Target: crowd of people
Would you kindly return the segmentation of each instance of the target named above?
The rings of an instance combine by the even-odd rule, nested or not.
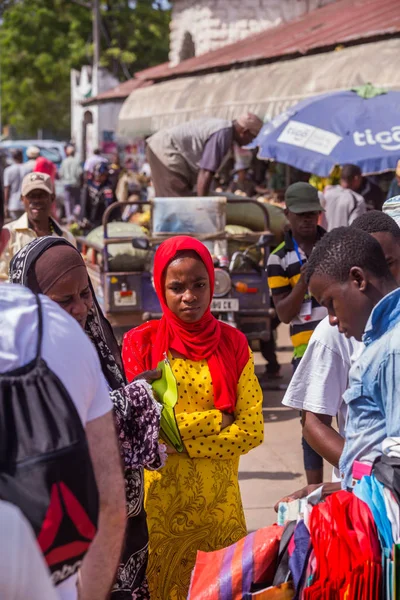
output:
[[[334,467],[334,486],[328,485],[327,490],[340,489],[341,483],[347,488],[352,487],[352,469],[355,461],[361,461],[371,465],[380,452],[383,439],[398,435],[393,394],[396,378],[392,350],[392,337],[395,333],[396,314],[395,304],[385,311],[386,296],[394,296],[400,280],[400,229],[396,221],[400,221],[400,212],[395,210],[393,214],[396,220],[384,212],[370,211],[359,217],[348,228],[340,227],[332,231],[332,235],[326,235],[311,256],[306,268],[306,275],[312,294],[323,305],[327,314],[316,327],[298,370],[293,377],[283,400],[284,404],[302,411],[303,434],[316,451]],[[321,266],[316,262],[328,240],[335,240],[336,244],[325,259]],[[331,279],[332,285],[327,293],[324,287],[314,290],[311,283],[322,279],[326,283]],[[368,259],[364,250],[363,263],[359,255],[363,250],[362,242],[370,251]],[[338,420],[338,431],[331,425],[334,418]],[[369,285],[363,280],[357,281],[362,270],[362,277],[367,277]],[[298,494],[308,493],[313,487],[307,487]],[[326,265],[329,259],[333,265],[328,269]],[[385,373],[386,360],[391,364]],[[380,272],[379,282],[374,281]]]
[[[149,580],[152,597],[186,597],[197,550],[201,547],[212,550],[239,540],[246,532],[238,484],[238,462],[240,455],[261,443],[263,438],[262,393],[254,373],[253,359],[244,335],[213,317],[210,310],[214,281],[214,270],[211,256],[205,247],[191,238],[177,237],[161,245],[155,257],[155,284],[164,312],[163,320],[149,323],[127,335],[121,355],[111,329],[98,306],[81,255],[69,241],[59,236],[43,235],[32,240],[13,256],[10,266],[10,281],[17,285],[5,286],[1,298],[3,319],[7,326],[0,342],[1,388],[12,383],[22,370],[29,375],[29,386],[24,391],[27,401],[33,385],[46,391],[39,401],[58,406],[60,394],[73,404],[85,429],[99,495],[98,509],[93,518],[92,529],[98,523],[89,551],[81,563],[82,551],[72,554],[75,562],[68,570],[59,568],[65,563],[60,552],[51,564],[60,598],[73,598],[77,584],[80,598],[107,598],[113,585],[112,598],[150,597],[146,580],[147,553],[150,546]],[[166,447],[167,463],[158,443],[160,414],[149,383],[158,377],[157,364],[167,352],[178,383],[179,398],[175,411],[186,451],[179,454],[171,447]],[[3,486],[1,496],[24,506],[23,498],[12,498],[9,487]],[[51,427],[44,415],[40,433],[43,439],[51,435]],[[2,250],[7,243],[8,230],[2,229]],[[12,414],[13,426],[18,432],[18,414]],[[124,469],[122,473],[117,453],[117,439]],[[58,386],[49,389],[48,378],[56,379]],[[51,484],[54,469],[45,464]],[[3,455],[15,457],[7,444]],[[58,536],[50,544],[56,553]],[[12,402],[8,410],[19,412]],[[72,540],[81,536],[73,529]],[[147,518],[143,508],[145,490]],[[126,510],[123,490],[125,478]],[[143,480],[143,467],[148,469]]]
[[[105,156],[96,148],[83,164],[76,154],[76,147],[69,143],[65,148],[65,156],[58,168],[50,159],[43,156],[40,148],[33,146],[28,147],[25,152],[26,158],[25,163],[22,149],[15,148],[10,151],[8,164],[1,165],[2,179],[0,187],[1,195],[5,205],[5,217],[16,221],[24,212],[22,197],[22,181],[27,173],[40,172],[50,176],[53,186],[53,193],[58,195],[52,209],[52,216],[66,226],[77,223],[85,229],[96,227],[100,222],[105,209],[114,201],[125,202],[136,199],[143,200],[153,195],[148,162],[138,161],[128,154],[122,165],[118,153]]]
[[[238,479],[239,458],[263,442],[262,390],[254,368],[253,356],[244,333],[213,317],[214,263],[205,245],[191,237],[177,235],[160,244],[154,256],[153,282],[162,310],[162,319],[150,321],[126,333],[121,349],[97,301],[85,264],[71,233],[60,225],[53,211],[56,173],[35,148],[30,148],[26,164],[17,150],[4,176],[4,203],[0,203],[0,278],[14,285],[1,284],[0,315],[3,327],[0,342],[0,536],[8,541],[0,549],[0,596],[7,598],[103,600],[187,599],[198,552],[211,552],[231,546],[247,535]],[[352,491],[360,464],[369,473],[376,458],[400,443],[396,387],[400,320],[400,199],[393,198],[373,211],[365,194],[376,193],[356,165],[344,165],[339,183],[322,193],[304,180],[291,184],[285,190],[285,212],[288,222],[283,241],[268,257],[267,275],[278,322],[289,323],[293,352],[293,375],[283,403],[300,411],[307,486],[285,498],[284,502],[306,497],[319,488],[321,500],[342,489]],[[262,122],[252,114],[231,122],[214,119],[161,132],[149,139],[148,162],[157,195],[190,195],[195,184],[200,195],[206,195],[232,141],[245,146],[258,134]],[[128,160],[122,170],[117,159],[107,160],[97,150],[82,166],[70,145],[58,174],[64,186],[65,225],[85,217],[93,227],[100,224],[105,209],[120,194],[123,202],[140,193],[136,167]],[[178,390],[173,415],[182,443],[181,451],[162,435],[162,408],[153,386],[162,378],[162,360],[170,367]],[[279,363],[271,356],[268,377],[279,377]],[[333,479],[323,474],[323,459],[333,465]]]

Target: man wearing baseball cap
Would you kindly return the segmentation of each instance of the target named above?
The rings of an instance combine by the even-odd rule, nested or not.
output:
[[[4,229],[9,232],[9,240],[0,260],[0,280],[8,280],[8,273],[10,260],[17,252],[35,238],[50,235],[63,237],[75,245],[75,241],[73,235],[62,229],[58,223],[51,217],[51,207],[54,200],[54,190],[52,181],[49,175],[42,173],[33,172],[26,174],[22,182],[21,191],[21,198],[25,211],[20,218],[5,225]]]
[[[318,192],[313,186],[303,181],[290,185],[286,191],[285,198],[286,208],[285,213],[288,219],[290,228],[285,234],[284,240],[269,257],[267,269],[268,282],[274,301],[277,314],[281,321],[290,325],[290,334],[294,349],[294,353],[292,363],[294,371],[298,366],[313,332],[317,325],[327,314],[327,310],[319,305],[314,298],[310,296],[304,274],[305,264],[315,245],[326,232],[318,225],[319,214],[324,210],[320,203]],[[321,457],[303,440],[304,463],[308,484],[323,482],[323,462]]]

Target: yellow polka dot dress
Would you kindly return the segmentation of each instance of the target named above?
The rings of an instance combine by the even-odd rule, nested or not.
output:
[[[247,534],[238,481],[239,457],[263,442],[262,392],[254,372],[253,359],[251,355],[238,383],[235,422],[230,426],[221,430],[222,413],[214,407],[213,389],[210,373],[206,361],[195,362],[185,359],[170,359],[173,371],[178,383],[178,400],[175,410],[178,425],[187,453],[170,455],[166,465],[158,472],[147,471],[145,477],[145,503],[150,537],[148,575],[152,600],[186,600],[197,551],[211,551],[228,546]]]

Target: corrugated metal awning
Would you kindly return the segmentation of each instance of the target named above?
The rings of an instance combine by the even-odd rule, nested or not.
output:
[[[182,76],[190,76],[215,70],[229,69],[236,65],[252,61],[275,60],[283,57],[292,58],[303,56],[325,48],[325,51],[332,50],[339,44],[351,45],[371,41],[377,41],[379,36],[387,37],[400,32],[399,0],[331,0],[326,5],[307,12],[301,17],[266,28],[258,33],[254,33],[242,39],[183,61],[174,66],[168,63],[137,72],[136,77],[154,80]],[[271,22],[276,16],[276,8],[271,6]],[[320,5],[323,3],[311,0],[308,5]],[[264,2],[266,16],[269,12],[268,5]],[[286,13],[283,6],[282,14]]]
[[[400,39],[394,38],[388,40],[355,46],[338,50],[270,64],[192,77],[178,78],[133,91],[124,103],[120,112],[118,132],[121,137],[127,138],[154,133],[159,129],[197,118],[210,116],[231,119],[246,111],[254,112],[265,120],[271,119],[301,99],[323,93],[348,89],[370,82],[376,86],[391,89],[400,89],[400,72],[397,59],[400,55]]]

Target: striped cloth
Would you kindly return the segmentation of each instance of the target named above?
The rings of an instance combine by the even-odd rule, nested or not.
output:
[[[188,600],[241,600],[252,596],[250,592],[254,584],[264,584],[271,585],[275,574],[280,542],[285,527],[274,525],[263,528],[251,533],[234,544],[222,549],[212,552],[198,551],[194,568],[192,574]]]
[[[387,214],[394,219],[400,227],[400,196],[394,196],[387,200],[383,203],[382,211]]]
[[[269,257],[267,268],[268,284],[274,297],[280,294],[290,293],[300,278],[300,272],[302,264],[307,261],[307,257],[301,248],[298,249],[302,263],[299,259],[295,250],[291,231],[287,231],[284,240]],[[290,334],[294,350],[294,358],[301,358],[304,354],[312,334],[318,324],[327,314],[326,308],[320,306],[315,299],[311,296],[311,315],[306,317],[298,316],[290,323]],[[318,240],[324,235],[325,231],[320,227],[318,227]]]

